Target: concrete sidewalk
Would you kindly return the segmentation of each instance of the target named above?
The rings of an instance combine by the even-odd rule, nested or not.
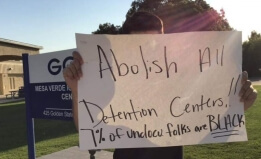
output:
[[[255,78],[250,78],[250,82],[251,81],[253,85],[261,85],[261,77],[253,77]]]
[[[88,151],[80,151],[78,147],[76,146],[74,147],[73,147],[57,152],[44,156],[37,158],[38,159],[90,159],[90,155]],[[113,152],[110,152],[102,150],[103,151],[97,151],[95,155],[95,159],[112,159],[113,157]]]

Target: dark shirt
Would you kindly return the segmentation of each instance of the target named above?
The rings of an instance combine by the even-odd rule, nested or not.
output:
[[[181,146],[177,146],[173,147],[166,147],[148,148],[137,148],[119,149],[115,149],[114,156],[113,154],[113,159],[183,159],[183,147]]]

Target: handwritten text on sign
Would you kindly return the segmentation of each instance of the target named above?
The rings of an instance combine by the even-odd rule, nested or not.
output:
[[[241,87],[241,32],[196,32],[162,35],[120,35],[116,36],[104,35],[92,35],[76,34],[77,47],[84,60],[83,71],[83,78],[79,81],[78,88],[80,149],[126,148],[135,147],[153,147],[196,144],[223,142],[243,141],[247,140],[243,107],[243,103],[239,102],[238,94]]]

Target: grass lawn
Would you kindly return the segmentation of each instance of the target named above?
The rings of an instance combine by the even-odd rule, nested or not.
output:
[[[184,150],[185,154],[185,159],[261,159],[261,99],[260,94],[255,104],[246,113],[246,124],[249,142],[228,143],[222,144],[210,144],[189,146],[185,146]],[[14,102],[16,103],[0,104],[0,159],[20,159],[27,158],[26,124],[25,117],[25,106],[24,102]],[[78,144],[78,137],[72,121],[64,121],[44,120],[36,119],[35,121],[36,153],[37,157],[64,149]],[[261,86],[255,86],[256,89],[261,93]]]
[[[26,127],[25,106],[25,102],[14,102],[16,103],[0,104],[0,159],[20,159],[28,158],[27,147]],[[65,121],[47,120],[35,119],[35,130],[36,152],[37,157],[61,150],[72,146],[76,146],[78,143],[78,137],[74,126],[72,121]]]
[[[246,121],[246,127],[248,135],[248,141],[246,142],[229,143],[221,144],[209,144],[193,146],[185,146],[184,150],[185,158],[186,159],[261,159],[261,95],[260,97],[261,90],[261,86],[256,86],[254,87],[258,90],[259,94],[258,98],[255,103],[250,109],[246,111],[245,115]]]

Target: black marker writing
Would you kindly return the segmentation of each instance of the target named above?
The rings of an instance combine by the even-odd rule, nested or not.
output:
[[[115,122],[118,120],[134,120],[138,121],[143,118],[146,117],[158,117],[158,115],[156,109],[152,108],[148,109],[144,109],[142,108],[137,110],[132,101],[133,100],[129,100],[130,111],[114,111],[112,105],[110,105],[110,110],[109,114],[105,114],[103,110],[99,105],[89,102],[88,102],[83,99],[83,100],[79,102],[84,104],[83,106],[85,107],[89,117],[90,117],[92,123],[94,123],[94,118],[97,117],[98,113],[100,112],[102,113],[102,117],[98,123],[93,126],[93,128],[94,128],[103,122],[103,123],[107,124],[110,122]],[[94,113],[95,110],[96,113]],[[91,108],[93,109],[90,109]],[[95,115],[96,114],[96,117]],[[113,120],[110,120],[111,119]]]
[[[181,135],[191,132],[190,128],[188,128],[190,127],[184,124],[179,124],[175,125],[175,128],[174,125],[172,123],[168,123],[167,126],[168,131],[166,132],[169,136],[170,137],[174,136]]]
[[[150,130],[148,129],[146,123],[144,126],[144,130],[142,131],[131,130],[127,131],[126,132],[128,138],[151,138],[162,137],[163,135],[163,131],[162,129],[158,130],[154,129],[155,130]]]
[[[199,51],[199,65],[200,67],[199,68],[201,73],[203,70],[203,65],[208,64],[208,67],[211,67],[212,62],[211,59],[211,51],[209,47],[206,47],[203,52],[200,48]],[[220,66],[223,66],[224,50],[224,44],[222,48],[221,56],[219,58],[219,51],[217,48],[216,55],[216,64],[220,64]]]
[[[173,99],[170,104],[170,114],[174,117],[179,117],[186,113],[194,112],[198,112],[202,111],[206,108],[211,108],[217,106],[221,107],[224,106],[228,106],[226,105],[225,105],[222,98],[212,99],[211,101],[211,98],[206,98],[202,95],[201,94],[201,99],[199,103],[195,103],[191,104],[192,103],[187,103],[184,107],[184,109],[180,112],[174,111],[175,106],[176,107],[180,107],[180,106],[176,104],[181,97],[178,96],[173,98]]]
[[[242,127],[240,126],[245,125],[245,122],[243,120],[243,115],[239,114],[230,115],[230,114],[227,115],[223,117],[220,116],[220,114],[216,115],[218,116],[211,115],[207,115],[207,116],[209,123],[209,127],[211,132],[217,130],[229,130],[231,128],[238,127]]]
[[[116,75],[118,75],[118,77],[123,77],[131,74],[134,75],[138,75],[141,71],[145,72],[145,79],[149,79],[149,74],[152,73],[158,74],[161,73],[166,72],[166,78],[169,78],[171,73],[174,74],[178,72],[178,68],[177,63],[173,61],[169,61],[168,58],[167,49],[165,45],[164,50],[164,61],[160,62],[159,59],[157,59],[150,61],[146,60],[142,48],[142,46],[139,46],[140,56],[137,60],[135,64],[128,64],[123,62],[119,62],[117,58],[116,53],[111,49],[110,48],[110,53],[106,53],[102,47],[98,45],[97,44],[97,48],[99,57],[99,70],[100,78],[103,78],[103,72],[105,71],[109,71],[113,77],[114,81],[117,81]],[[114,62],[116,66],[116,70],[113,70],[113,66],[112,65]],[[114,61],[109,61],[109,56],[112,55],[113,59],[112,60]]]
[[[117,139],[121,139],[122,136],[124,136],[124,134],[119,132],[123,130],[120,128],[116,128],[116,129],[115,133],[110,133],[109,137],[111,142],[115,141]]]
[[[84,99],[78,103],[84,103],[84,105],[92,122],[93,124],[94,122],[93,115],[89,108],[89,106],[93,106],[102,112],[103,117],[104,115],[104,113],[102,109],[100,109],[102,108],[97,105],[93,103],[89,102],[86,102]],[[102,121],[101,119],[97,124],[92,127],[94,128],[99,125]]]
[[[99,70],[100,74],[100,78],[104,78],[103,77],[102,71],[104,71],[108,69],[109,69],[111,73],[114,80],[115,82],[116,80],[116,78],[113,72],[112,67],[111,67],[106,55],[102,48],[98,45],[97,45],[99,57],[99,62],[100,60],[99,64],[100,72]],[[109,67],[104,69],[102,68],[101,51],[102,53],[102,54],[106,61],[106,63],[108,66]]]

